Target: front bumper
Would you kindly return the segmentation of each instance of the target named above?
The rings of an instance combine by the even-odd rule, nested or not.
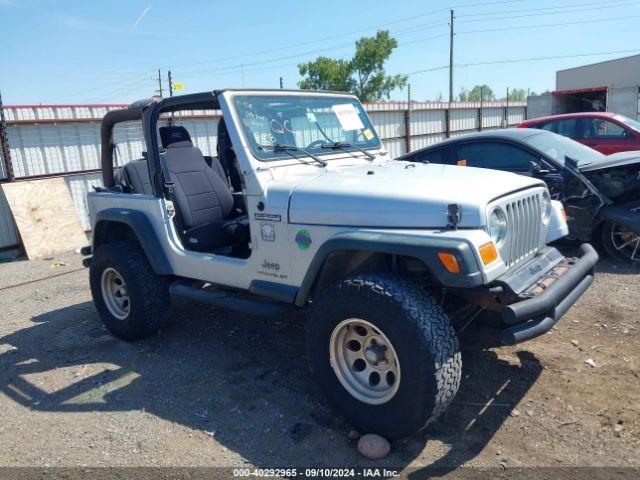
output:
[[[598,256],[594,248],[588,244],[583,244],[580,248],[582,255],[578,258],[564,258],[547,271],[537,278],[535,282],[518,295],[519,300],[502,309],[500,313],[503,321],[508,327],[501,332],[501,343],[505,345],[511,345],[535,338],[549,331],[590,286],[594,278],[594,266],[598,260]],[[533,272],[535,266],[527,265],[526,268]],[[508,279],[503,287],[510,288]]]

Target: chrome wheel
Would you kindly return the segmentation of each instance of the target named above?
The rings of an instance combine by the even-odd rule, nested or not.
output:
[[[625,227],[618,224],[612,224],[611,229],[611,241],[614,248],[622,255],[633,262],[640,262],[640,234],[637,233],[630,230]]]
[[[102,272],[101,281],[101,289],[104,302],[110,314],[120,320],[124,320],[128,317],[130,310],[130,300],[126,285],[122,277],[118,271],[113,268],[107,268]]]
[[[330,357],[331,365],[336,375],[343,386],[351,395],[363,402],[370,404],[381,404],[390,400],[397,392],[400,382],[400,367],[397,355],[389,339],[376,327],[364,320],[358,319],[348,319],[337,325],[333,331],[330,340]]]

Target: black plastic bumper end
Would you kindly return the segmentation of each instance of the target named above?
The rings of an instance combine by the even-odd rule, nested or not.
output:
[[[581,249],[583,255],[571,266],[570,270],[563,275],[542,293],[532,298],[518,302],[507,307],[502,311],[502,319],[509,327],[503,330],[501,336],[501,342],[505,345],[511,345],[535,338],[549,331],[557,322],[591,285],[594,279],[594,267],[598,260],[598,254],[590,244],[582,244]]]

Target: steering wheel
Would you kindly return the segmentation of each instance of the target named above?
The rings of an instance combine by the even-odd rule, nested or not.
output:
[[[317,140],[312,142],[305,148],[308,149],[317,148],[317,147],[329,143],[325,140]]]

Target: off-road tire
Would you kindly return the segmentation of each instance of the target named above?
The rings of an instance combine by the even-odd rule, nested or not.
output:
[[[601,226],[600,231],[600,240],[603,248],[609,257],[618,262],[638,264],[640,263],[640,256],[637,252],[635,259],[631,260],[630,255],[626,255],[617,250],[612,241],[612,231],[616,224],[606,221],[604,221]]]
[[[154,272],[140,246],[135,241],[120,241],[103,245],[97,248],[91,260],[90,267],[90,286],[94,302],[100,317],[107,328],[114,336],[127,341],[134,341],[148,337],[156,333],[167,324],[167,312],[170,302],[167,280]],[[113,268],[120,274],[125,281],[130,300],[130,309],[127,318],[123,320],[119,319],[111,314],[105,303],[102,292],[101,283],[102,274],[106,268]]]
[[[308,328],[308,349],[311,370],[333,407],[344,414],[351,423],[363,433],[377,433],[392,438],[402,437],[416,432],[435,420],[451,403],[459,387],[461,376],[461,357],[456,336],[447,316],[432,295],[414,281],[394,275],[382,273],[361,275],[340,280],[324,290],[312,303]],[[363,319],[379,328],[390,340],[396,352],[401,370],[400,384],[394,396],[384,403],[375,405],[358,400],[345,389],[330,364],[330,338],[335,327],[343,321],[351,318]]]

